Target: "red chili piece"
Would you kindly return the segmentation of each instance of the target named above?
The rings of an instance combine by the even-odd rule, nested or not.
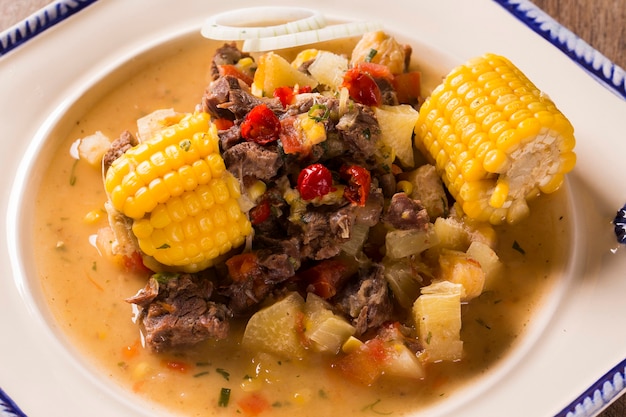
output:
[[[263,145],[276,141],[280,132],[280,122],[278,118],[271,109],[268,108],[266,104],[261,104],[254,107],[246,116],[241,125],[241,136],[248,141],[252,141],[257,143]]]
[[[350,97],[357,102],[369,106],[379,106],[382,102],[382,97],[380,89],[372,76],[367,73],[361,71],[359,67],[349,69],[344,76],[344,78],[342,86],[347,87]]]
[[[371,175],[369,171],[364,168],[357,165],[352,165],[348,166],[343,166],[340,170],[340,174],[342,178],[348,181],[348,185],[344,190],[344,197],[351,202],[361,206],[365,206],[369,194],[371,182]]]
[[[301,196],[305,200],[310,200],[316,197],[320,197],[326,195],[333,189],[332,184],[332,175],[329,169],[321,164],[317,163],[308,166],[301,171],[298,177],[297,184],[297,188]]]
[[[271,213],[271,209],[269,201],[266,198],[257,205],[251,209],[249,213],[250,219],[252,225],[257,225],[263,222],[269,218]]]

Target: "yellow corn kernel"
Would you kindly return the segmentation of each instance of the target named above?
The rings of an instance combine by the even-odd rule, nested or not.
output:
[[[95,224],[96,223],[102,218],[103,214],[101,210],[91,210],[85,215],[84,219],[85,223],[91,224]]]
[[[208,113],[187,114],[178,124],[166,128],[136,147],[129,150],[111,165],[106,175],[105,185],[114,208],[133,220],[132,229],[139,246],[151,265],[157,263],[186,272],[195,272],[211,266],[216,258],[233,248],[241,245],[252,231],[250,222],[238,203],[240,195],[239,183],[225,168],[224,162],[219,153],[217,129],[210,123]]]
[[[403,180],[398,182],[396,185],[396,190],[399,192],[403,192],[407,194],[407,195],[411,195],[411,194],[413,190],[413,185],[412,183],[408,181]]]
[[[576,156],[573,151],[575,144],[572,125],[547,96],[541,93],[525,75],[506,58],[492,54],[485,54],[453,69],[422,106],[415,130],[415,144],[436,167],[444,182],[464,213],[474,219],[499,224],[503,222],[514,223],[528,214],[527,198],[538,190],[544,193],[554,192],[563,184],[564,175],[574,168]]]

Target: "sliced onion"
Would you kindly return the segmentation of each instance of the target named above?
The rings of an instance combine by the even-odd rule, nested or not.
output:
[[[315,43],[325,41],[361,35],[368,32],[382,29],[380,24],[372,22],[351,22],[349,23],[328,26],[318,29],[297,32],[274,36],[262,37],[250,37],[245,39],[242,49],[245,52],[256,52],[276,50]]]
[[[218,40],[236,40],[253,39],[282,36],[294,33],[311,31],[327,26],[324,16],[319,12],[309,9],[294,7],[276,7],[268,6],[264,7],[245,8],[229,11],[215,15],[206,20],[201,30],[201,34],[206,38]],[[272,22],[286,22],[281,24],[271,25]]]

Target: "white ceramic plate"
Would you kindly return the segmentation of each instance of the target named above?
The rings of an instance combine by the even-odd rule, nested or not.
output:
[[[468,2],[464,0],[431,1],[397,0],[385,7],[372,0],[358,2],[316,1],[315,8],[330,18],[376,20],[393,31],[458,62],[489,51],[506,55],[555,101],[576,127],[578,163],[567,184],[575,201],[576,237],[568,273],[554,298],[539,312],[522,344],[478,383],[461,391],[428,412],[428,416],[592,416],[624,390],[626,335],[622,327],[626,312],[626,247],[617,243],[612,221],[626,201],[626,183],[623,179],[623,161],[626,150],[624,135],[626,108],[623,71],[601,58],[524,1],[495,2],[484,0]],[[5,190],[0,212],[7,220],[0,227],[0,270],[0,415],[57,416],[140,416],[133,398],[120,392],[105,379],[92,374],[46,323],[44,311],[30,281],[22,274],[30,268],[22,265],[20,255],[28,248],[16,246],[16,242],[24,242],[19,205],[15,203],[28,177],[22,162],[34,154],[54,124],[88,87],[136,54],[189,31],[199,31],[203,21],[212,14],[227,10],[230,4],[194,0],[153,0],[149,2],[110,0],[96,2],[63,22],[52,26],[26,42],[15,42],[15,33],[1,37],[0,84],[0,182]],[[49,9],[62,15],[67,8],[87,5],[94,1],[64,1],[61,9]],[[312,7],[309,3],[292,0],[276,0],[273,5]],[[256,6],[252,0],[240,0],[235,7]]]

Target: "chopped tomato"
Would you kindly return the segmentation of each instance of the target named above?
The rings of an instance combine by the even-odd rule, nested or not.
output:
[[[247,84],[252,85],[254,79],[240,70],[234,65],[230,64],[225,64],[223,65],[218,65],[218,71],[220,76],[233,76],[241,80]]]
[[[253,252],[248,252],[232,256],[225,262],[228,269],[228,272],[232,280],[236,282],[242,282],[256,277],[260,272],[260,267],[257,254]]]
[[[310,86],[305,86],[301,87],[295,86],[296,87],[284,86],[278,87],[273,91],[273,96],[279,99],[284,109],[293,102],[295,95],[303,93],[310,93],[312,90]]]
[[[133,273],[142,274],[150,274],[153,272],[145,266],[143,262],[143,258],[139,252],[134,252],[130,255],[123,255],[123,265],[126,271]]]
[[[230,128],[235,124],[232,120],[224,118],[218,118],[213,121],[213,122],[218,130],[226,130]]]
[[[248,141],[252,141],[257,143],[263,145],[276,141],[280,132],[281,125],[279,119],[271,109],[265,104],[261,104],[254,107],[246,116],[241,125],[241,136]]]
[[[394,77],[390,70],[388,66],[381,64],[369,62],[359,62],[356,67],[359,71],[359,72],[367,74],[375,78],[383,78],[392,81]]]
[[[283,150],[286,154],[298,154],[305,155],[310,152],[310,146],[307,146],[307,142],[303,132],[296,127],[296,122],[297,118],[294,116],[283,117],[281,121],[281,129],[279,137]]]
[[[129,360],[135,358],[140,352],[141,347],[141,343],[139,339],[137,339],[132,345],[124,346],[122,349],[122,355],[125,360]]]
[[[310,200],[316,197],[320,197],[325,195],[332,191],[332,175],[329,169],[321,164],[317,163],[308,166],[301,171],[298,177],[297,184],[297,188],[301,196],[305,200]]]
[[[345,281],[351,275],[352,271],[345,262],[334,259],[324,260],[312,267],[298,274],[301,279],[307,284],[307,290],[311,289],[313,293],[325,299],[329,299],[337,293],[338,289]]]
[[[259,393],[252,393],[247,395],[237,402],[237,404],[241,410],[244,414],[244,415],[253,417],[257,416],[270,408],[270,404],[268,400],[263,396]]]
[[[334,365],[345,377],[359,383],[366,385],[370,385],[376,381],[384,372],[384,367],[388,354],[384,343],[380,338],[375,338],[367,341],[357,349],[351,352],[337,360]]]
[[[421,73],[418,71],[404,73],[395,75],[393,83],[397,98],[400,104],[412,104],[416,102],[420,96],[421,92]]]
[[[258,204],[250,210],[249,214],[251,223],[253,225],[257,225],[263,222],[269,218],[271,214],[271,207],[269,201],[265,199]]]
[[[344,197],[351,202],[360,206],[364,206],[369,196],[371,181],[371,173],[366,169],[357,165],[352,165],[350,166],[342,166],[340,173],[341,177],[348,180],[348,185],[344,190]]]
[[[360,71],[358,66],[347,71],[343,81],[342,86],[347,88],[351,98],[357,102],[369,106],[379,106],[382,102],[382,97],[380,89],[371,75]]]

